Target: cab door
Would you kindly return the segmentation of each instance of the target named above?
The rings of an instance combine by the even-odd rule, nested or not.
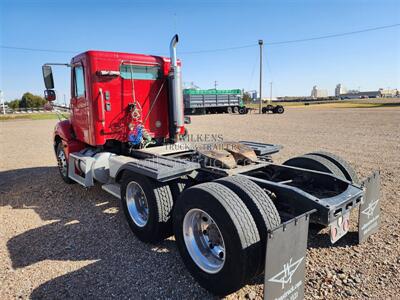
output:
[[[73,128],[77,139],[86,143],[90,144],[89,117],[89,103],[88,94],[86,86],[85,74],[85,70],[83,62],[78,62],[73,65],[72,70],[72,84],[71,101],[73,121]]]

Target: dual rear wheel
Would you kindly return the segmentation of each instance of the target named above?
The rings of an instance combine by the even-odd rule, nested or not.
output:
[[[347,161],[336,155],[325,151],[316,151],[305,155],[292,158],[282,164],[285,165],[307,169],[328,173],[332,174],[339,178],[349,181],[354,184],[360,184],[360,181],[355,171],[351,165]]]
[[[273,203],[263,189],[247,178],[231,177],[192,186],[183,190],[182,186],[160,183],[145,177],[134,174],[124,174],[122,179],[121,190],[122,205],[130,227],[140,240],[147,242],[156,242],[174,234],[179,251],[186,266],[196,280],[206,289],[217,295],[226,295],[239,289],[255,276],[261,273],[264,268],[265,247],[267,230],[278,226],[281,221],[278,213]]]
[[[173,199],[171,191],[168,185],[137,174],[129,173],[125,173],[121,181],[121,193],[122,207],[131,229],[139,239],[145,242],[159,242],[172,234],[172,218],[171,214],[173,205]]]

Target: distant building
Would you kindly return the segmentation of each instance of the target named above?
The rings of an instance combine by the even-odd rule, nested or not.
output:
[[[380,96],[384,98],[388,98],[399,97],[399,90],[395,89],[379,89],[380,95]]]
[[[352,91],[344,94],[340,94],[340,98],[343,99],[352,99],[369,98],[377,98],[381,97],[381,95],[380,91],[362,91],[364,92],[356,91]]]
[[[348,92],[346,88],[341,84],[340,83],[336,85],[335,91],[335,95],[336,97],[340,97],[341,94],[346,94]]]
[[[253,101],[257,101],[258,99],[258,92],[257,91],[253,91],[251,94],[251,96],[253,100]]]
[[[328,94],[327,90],[323,89],[319,89],[317,86],[313,86],[313,88],[311,92],[311,98],[315,99],[320,98],[324,98],[328,97]]]
[[[371,98],[381,98],[379,97],[388,98],[399,97],[399,90],[397,89],[384,89],[380,88],[379,90],[375,91],[361,91],[353,89],[349,90],[348,90],[341,84],[337,84],[335,90],[335,97],[342,99],[350,99]]]

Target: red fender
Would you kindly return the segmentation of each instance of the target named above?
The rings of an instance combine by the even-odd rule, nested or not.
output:
[[[86,144],[80,141],[75,138],[70,120],[65,120],[57,123],[54,129],[54,148],[56,152],[56,149],[57,145],[60,141],[63,144],[65,153],[68,159],[69,153],[70,153],[79,151],[86,147]]]

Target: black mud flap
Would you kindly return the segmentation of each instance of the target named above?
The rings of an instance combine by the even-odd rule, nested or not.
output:
[[[363,182],[363,186],[365,191],[359,210],[359,243],[363,242],[372,234],[378,231],[380,224],[380,173],[375,171],[372,175]]]
[[[264,290],[264,300],[277,299],[281,300],[288,299],[304,299],[304,283],[306,252],[310,214],[317,210],[312,210],[282,224],[269,232],[267,240],[265,269]]]

